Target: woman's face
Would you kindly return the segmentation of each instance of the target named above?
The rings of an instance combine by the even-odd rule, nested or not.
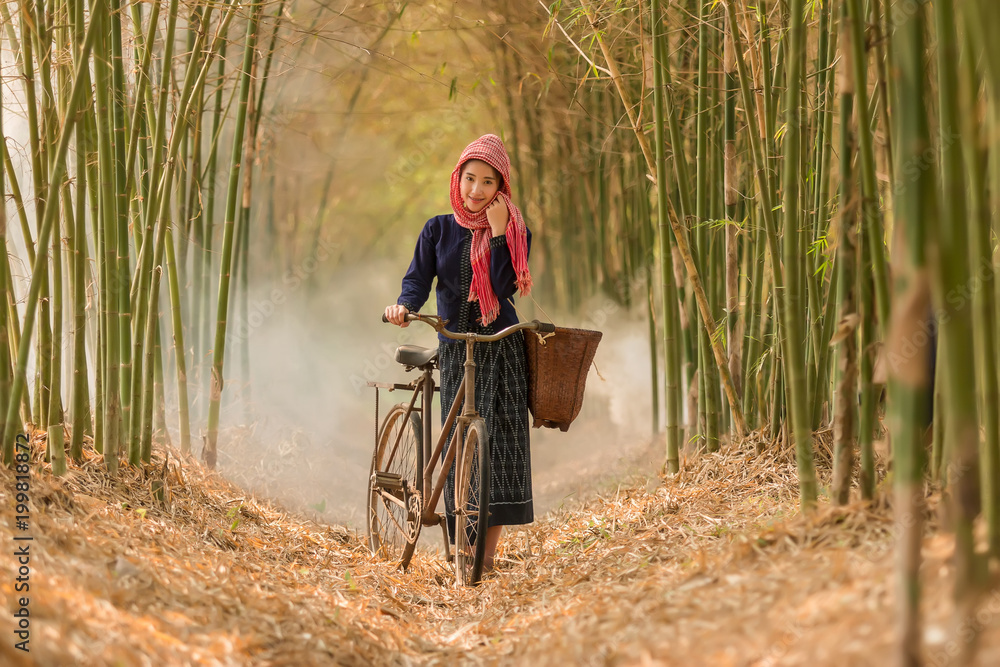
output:
[[[474,213],[480,211],[492,201],[500,186],[498,174],[492,166],[480,160],[470,160],[463,166],[460,181],[460,192],[465,208]]]

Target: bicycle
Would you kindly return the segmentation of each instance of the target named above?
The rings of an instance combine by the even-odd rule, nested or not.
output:
[[[437,316],[408,313],[405,320],[424,322],[449,339],[466,341],[466,356],[464,376],[432,452],[432,401],[434,392],[439,391],[432,373],[438,366],[438,350],[403,344],[396,351],[395,359],[409,371],[416,369],[422,374],[408,384],[368,382],[376,391],[376,437],[369,482],[367,516],[369,545],[375,555],[396,562],[403,571],[409,566],[422,526],[442,525],[446,559],[455,563],[457,585],[476,585],[482,577],[489,510],[490,462],[486,425],[475,407],[475,367],[473,349],[476,342],[495,342],[518,331],[554,332],[554,325],[537,321],[513,325],[495,334],[453,333],[445,329],[447,321]],[[455,480],[455,549],[452,555],[446,522],[436,510],[449,472],[456,461]],[[393,405],[380,425],[378,418],[378,389],[413,391],[409,402]],[[447,453],[441,462],[442,452],[455,425]],[[435,469],[440,461],[441,467],[434,481]]]

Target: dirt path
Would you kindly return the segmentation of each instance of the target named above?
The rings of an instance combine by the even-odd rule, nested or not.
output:
[[[31,475],[30,654],[13,650],[13,616],[0,614],[0,663],[50,665],[242,665],[407,664],[754,665],[890,665],[893,633],[892,521],[886,507],[822,508],[808,519],[797,516],[793,465],[737,452],[701,459],[679,478],[618,487],[585,503],[552,512],[526,530],[509,533],[501,546],[501,569],[475,590],[454,589],[449,571],[434,552],[419,552],[409,573],[400,573],[370,558],[361,536],[284,514],[194,464],[168,467],[169,503],[151,503],[148,485],[161,468],[125,471],[113,482],[93,459],[59,482],[46,473]],[[928,665],[948,664],[948,632],[951,540],[932,532],[925,541],[925,645]],[[962,628],[962,635],[980,634],[978,665],[1000,664],[1000,595],[986,597],[977,615]],[[5,553],[12,554],[15,534],[12,471],[0,471]],[[16,610],[17,563],[10,556],[0,559],[1,590],[8,610]]]

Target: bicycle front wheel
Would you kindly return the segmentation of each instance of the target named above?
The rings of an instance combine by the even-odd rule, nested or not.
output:
[[[456,465],[455,486],[455,555],[457,585],[476,585],[482,577],[485,554],[489,511],[490,461],[486,425],[481,418],[472,421],[467,430],[460,458]]]
[[[390,409],[383,422],[373,457],[370,477],[367,520],[370,549],[376,556],[398,563],[400,568],[407,569],[415,548],[421,525],[421,503],[420,483],[423,467],[422,430],[419,416],[413,412],[406,418],[407,405],[399,404]]]

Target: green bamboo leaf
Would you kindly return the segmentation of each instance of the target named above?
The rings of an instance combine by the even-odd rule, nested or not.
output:
[[[321,514],[325,513],[327,505],[326,499],[324,498],[319,503],[308,505],[314,510]]]
[[[712,336],[712,341],[717,342],[725,346],[727,345],[726,324],[724,319],[720,319]]]

